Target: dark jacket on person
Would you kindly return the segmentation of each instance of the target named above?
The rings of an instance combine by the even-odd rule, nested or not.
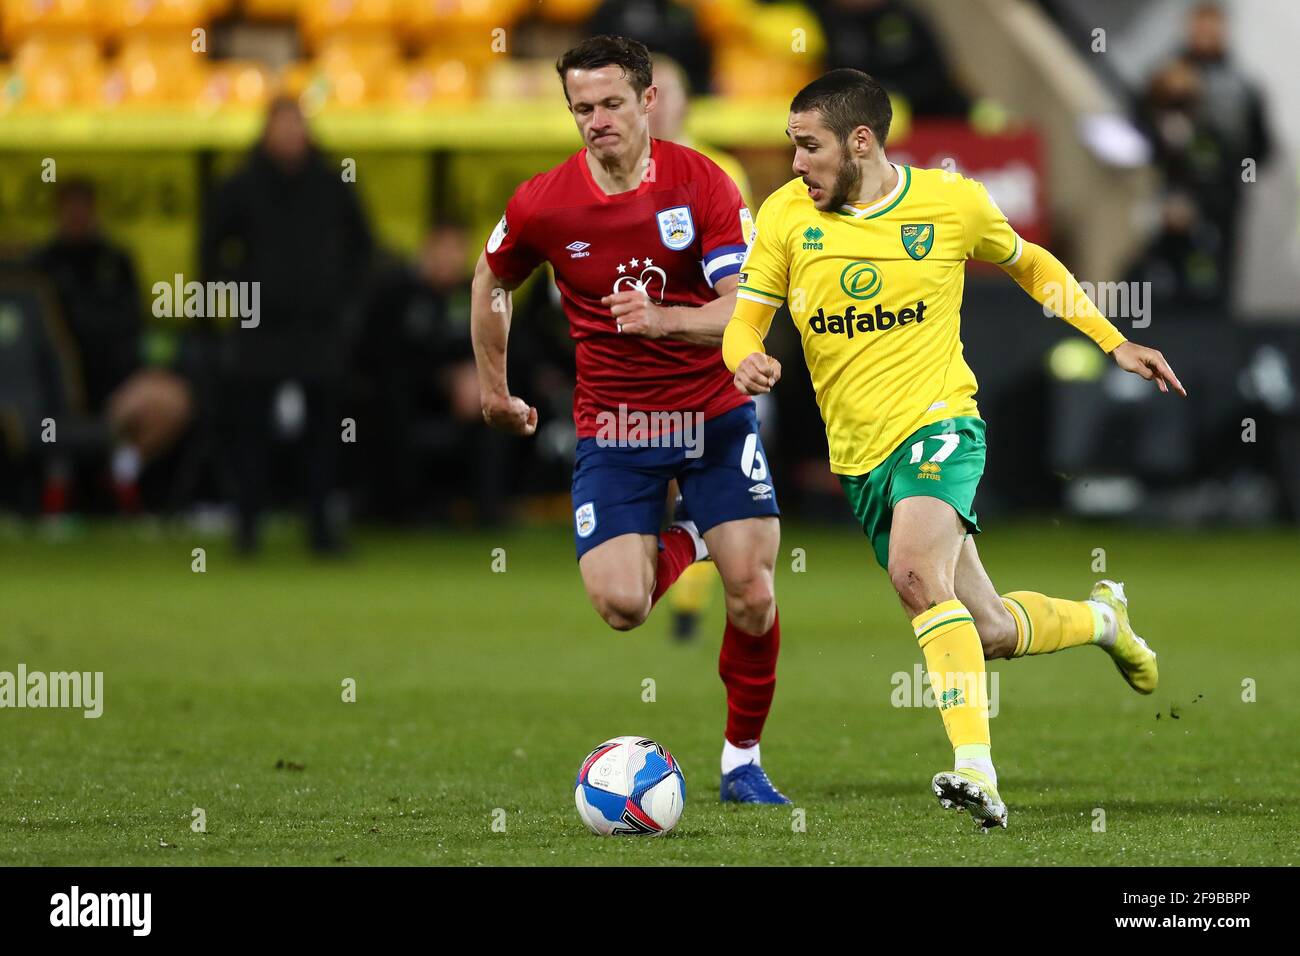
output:
[[[206,212],[200,251],[206,280],[260,282],[258,326],[243,328],[237,319],[225,325],[223,360],[227,372],[239,377],[329,380],[341,377],[346,365],[346,321],[361,292],[372,250],[372,237],[353,183],[344,182],[341,173],[313,148],[301,167],[291,172],[280,167],[259,146],[250,155],[246,164],[216,189]]]

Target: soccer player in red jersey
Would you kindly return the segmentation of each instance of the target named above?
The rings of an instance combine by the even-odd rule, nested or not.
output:
[[[494,427],[523,437],[537,430],[537,409],[508,391],[506,360],[512,291],[544,260],[553,269],[576,348],[575,418],[578,440],[573,481],[575,539],[582,578],[593,607],[610,626],[621,631],[637,627],[685,567],[698,560],[713,559],[725,586],[727,613],[719,669],[727,694],[728,715],[723,745],[721,799],[747,803],[790,803],[771,783],[760,765],[759,740],[773,698],[780,630],[772,576],[779,542],[778,510],[752,400],[737,391],[719,353],[752,226],[736,186],[711,160],[688,148],[649,137],[648,116],[657,102],[649,54],[640,42],[609,36],[590,38],[562,55],[556,67],[585,148],[517,188],[476,266],[472,302],[472,331],[485,420]],[[664,494],[672,478],[679,482],[685,514],[660,534]]]

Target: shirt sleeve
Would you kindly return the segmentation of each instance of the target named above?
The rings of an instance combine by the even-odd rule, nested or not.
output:
[[[747,248],[746,221],[749,215],[736,184],[715,164],[710,161],[707,164],[709,171],[700,205],[702,262],[705,278],[712,289],[721,278],[739,273]]]
[[[963,198],[962,211],[968,257],[1004,266],[1014,265],[1023,250],[1023,243],[983,185],[977,181],[966,179],[961,184]]]
[[[485,252],[488,265],[493,274],[505,282],[515,284],[522,283],[543,260],[544,256],[530,244],[527,234],[528,210],[517,190],[507,204],[506,210],[486,243]]]
[[[788,287],[788,258],[785,238],[778,207],[772,196],[763,205],[751,234],[752,239],[739,276],[738,299],[744,299],[776,309],[784,304]]]

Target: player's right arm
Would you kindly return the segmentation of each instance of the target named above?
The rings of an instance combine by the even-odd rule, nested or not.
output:
[[[734,386],[744,394],[753,395],[769,392],[780,378],[781,364],[765,351],[763,342],[771,326],[773,316],[784,301],[788,283],[788,260],[781,220],[773,197],[769,197],[760,211],[753,237],[739,277],[734,312],[723,333],[723,356],[725,364],[735,375]]]
[[[493,427],[515,434],[525,436],[533,434],[537,424],[537,410],[522,399],[511,395],[507,384],[506,359],[509,330],[512,313],[512,290],[515,286],[507,284],[494,274],[488,264],[486,253],[482,253],[476,266],[472,287],[471,304],[471,334],[480,390],[480,401],[484,420]]]
[[[524,236],[527,217],[517,192],[511,199],[503,216],[490,237],[476,265],[471,294],[471,334],[480,389],[480,399],[484,420],[491,426],[516,435],[527,436],[535,433],[538,417],[536,408],[509,392],[506,356],[512,309],[511,291],[523,282],[541,260]]]

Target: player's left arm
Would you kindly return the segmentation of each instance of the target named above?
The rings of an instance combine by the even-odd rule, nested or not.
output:
[[[999,265],[1033,298],[1090,338],[1123,369],[1155,382],[1162,393],[1172,391],[1185,397],[1186,391],[1160,351],[1128,341],[1091,300],[1075,278],[1051,252],[1018,236],[981,183],[963,179],[960,195],[967,235],[967,248],[971,257]]]
[[[717,281],[713,288],[719,297],[705,305],[697,307],[656,305],[643,292],[629,290],[602,297],[602,304],[608,306],[616,321],[619,332],[655,339],[668,337],[699,345],[721,347],[725,328],[734,310],[738,277],[734,273]]]
[[[1051,308],[1059,314],[1062,304],[1066,314],[1062,317],[1074,327],[1088,336],[1123,369],[1155,382],[1161,392],[1173,391],[1186,398],[1187,392],[1160,351],[1127,340],[1091,300],[1075,278],[1050,251],[1033,243],[1028,243],[1016,237],[1021,249],[1018,258],[1001,266],[1036,301]]]

